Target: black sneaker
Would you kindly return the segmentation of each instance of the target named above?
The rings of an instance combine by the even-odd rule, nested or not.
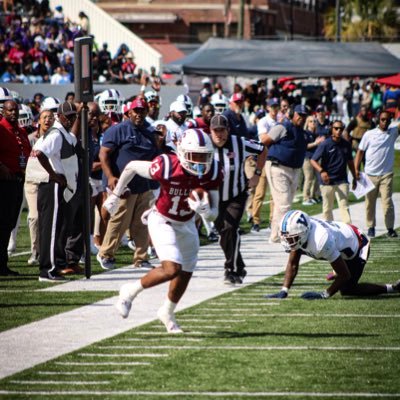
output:
[[[372,238],[375,237],[375,228],[373,227],[369,228],[368,227],[367,235]]]
[[[41,282],[47,282],[51,283],[64,282],[68,280],[63,276],[57,273],[54,273],[48,272],[47,275],[43,274],[40,275],[38,280]]]
[[[242,278],[242,280],[246,277],[247,273],[246,269],[244,268],[240,270],[238,270],[237,275]]]
[[[231,271],[227,271],[226,273],[225,271],[224,283],[228,285],[235,284],[236,282],[235,274]]]
[[[7,267],[6,267],[0,270],[0,276],[19,276],[19,273],[10,269]]]
[[[236,273],[234,273],[234,277],[236,285],[237,284],[242,284],[243,282],[243,281],[240,275]]]
[[[387,236],[391,238],[393,238],[398,237],[398,236],[397,232],[393,229],[389,229],[387,233]]]
[[[136,261],[134,265],[134,268],[148,268],[152,269],[153,267],[153,266],[149,261],[145,260],[139,260],[141,261]]]
[[[216,233],[212,232],[211,231],[210,236],[209,234],[207,238],[209,242],[217,242],[219,239],[218,235]]]
[[[251,232],[259,232],[260,230],[260,228],[259,224],[253,224],[251,230]]]

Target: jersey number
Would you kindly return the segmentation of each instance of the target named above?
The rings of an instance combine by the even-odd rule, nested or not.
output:
[[[180,210],[179,213],[178,213],[178,209],[181,198],[181,196],[175,196],[171,198],[172,206],[169,210],[168,213],[173,215],[177,215],[179,214],[182,218],[183,217],[192,213],[192,210],[186,211],[183,209]]]

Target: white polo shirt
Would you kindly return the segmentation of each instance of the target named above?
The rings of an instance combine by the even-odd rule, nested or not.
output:
[[[259,120],[257,124],[257,128],[259,139],[262,134],[264,134],[269,133],[270,129],[274,126],[278,124],[277,120],[274,120],[268,113],[267,115]]]
[[[364,134],[359,145],[359,149],[365,152],[365,174],[373,176],[381,176],[389,173],[393,171],[394,163],[394,145],[399,133],[398,126],[391,126],[387,131],[383,131],[378,127],[368,131]]]

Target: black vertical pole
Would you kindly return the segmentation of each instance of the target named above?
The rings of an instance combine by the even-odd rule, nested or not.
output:
[[[82,204],[83,224],[83,239],[85,251],[85,275],[88,280],[91,276],[90,230],[91,226],[90,190],[89,181],[90,168],[89,163],[89,146],[88,113],[87,103],[93,101],[94,94],[93,91],[93,77],[92,56],[93,38],[89,37],[82,37],[74,40],[74,45],[75,63],[74,67],[75,75],[75,93],[76,101],[83,104],[80,117],[81,121],[81,133],[80,137],[83,151],[82,158],[82,182],[83,200]]]
[[[340,0],[336,0],[336,5],[335,9],[336,15],[336,42],[341,42],[341,15]]]
[[[294,37],[294,14],[293,1],[295,0],[290,0],[290,40],[292,41]]]
[[[83,150],[82,165],[82,172],[83,204],[83,215],[84,219],[83,223],[83,227],[85,255],[85,275],[88,280],[91,276],[91,258],[90,233],[91,223],[90,192],[89,178],[90,174],[89,163],[89,159],[88,114],[87,103],[85,102],[81,112],[81,141]]]

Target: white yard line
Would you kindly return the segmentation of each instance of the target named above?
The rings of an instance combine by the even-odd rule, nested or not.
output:
[[[361,351],[384,351],[382,352],[400,351],[400,347],[362,346],[228,346],[210,346],[206,345],[202,346],[185,345],[181,346],[157,345],[152,346],[144,345],[127,345],[123,346],[119,345],[99,345],[98,347],[102,349],[121,349],[125,350],[130,349],[149,349],[172,350],[200,350],[204,351],[209,350],[217,350],[262,351]]]
[[[56,365],[77,366],[97,366],[102,365],[109,366],[107,365],[127,366],[132,366],[147,365],[151,365],[151,363],[149,362],[55,362]]]
[[[122,354],[113,354],[93,353],[78,353],[78,356],[85,357],[107,357],[116,358],[114,357],[123,358],[158,358],[167,357],[170,355],[166,354],[154,353],[150,353]]]
[[[216,398],[217,397],[255,398],[266,397],[277,397],[290,398],[294,397],[327,398],[389,398],[400,398],[400,393],[382,393],[360,392],[283,392],[275,392],[271,391],[259,392],[201,392],[175,391],[171,392],[143,391],[91,391],[85,390],[75,391],[61,390],[53,391],[16,391],[0,390],[0,394],[11,395],[49,396],[98,396],[102,397],[111,396],[127,397],[134,396],[141,396],[174,397],[172,398],[196,396]]]
[[[38,371],[39,376],[40,375],[53,376],[68,375],[69,376],[76,375],[80,376],[81,375],[132,375],[133,373],[134,372],[109,370],[105,371],[87,371],[85,370],[84,372],[70,371]]]
[[[38,380],[40,381],[30,380],[11,380],[10,382],[12,383],[26,385],[26,384],[33,385],[69,385],[73,386],[88,385],[103,385],[110,384],[110,381],[60,381],[58,380],[54,381]]]

